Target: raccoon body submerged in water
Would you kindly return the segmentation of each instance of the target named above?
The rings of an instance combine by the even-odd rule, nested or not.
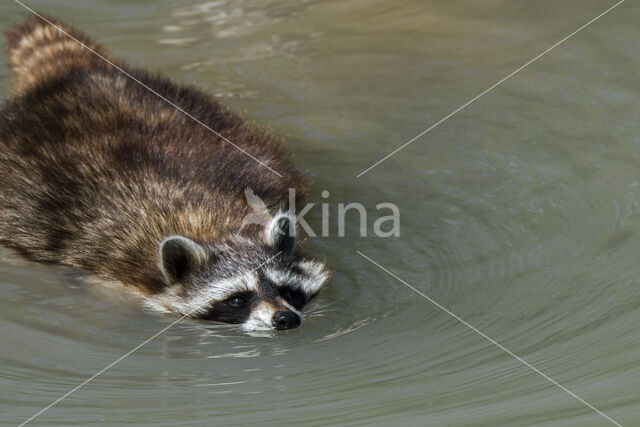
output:
[[[290,161],[281,141],[270,133],[218,104],[212,97],[192,87],[182,86],[110,58],[103,49],[83,34],[54,20],[68,35],[36,16],[9,27],[5,34],[11,68],[14,72],[13,95],[0,109],[0,243],[17,250],[31,260],[57,263],[81,268],[116,281],[142,296],[146,307],[198,318],[241,324],[247,329],[289,329],[300,325],[302,307],[315,296],[328,277],[323,264],[303,257],[296,245],[294,216],[278,211],[261,226],[243,227],[242,219],[252,211],[243,194],[248,187],[272,210],[284,205],[290,188],[294,188],[299,201],[305,190],[302,177]],[[104,59],[127,71],[129,77]]]

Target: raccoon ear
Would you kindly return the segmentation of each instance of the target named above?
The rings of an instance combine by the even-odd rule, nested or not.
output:
[[[265,228],[265,238],[267,245],[271,246],[280,251],[286,254],[291,254],[295,250],[296,238],[296,219],[293,214],[282,212],[278,212],[267,224]]]
[[[173,235],[166,238],[159,244],[159,256],[162,272],[170,283],[174,283],[182,281],[191,273],[198,270],[204,263],[206,259],[206,252],[202,246],[190,239],[182,236]]]

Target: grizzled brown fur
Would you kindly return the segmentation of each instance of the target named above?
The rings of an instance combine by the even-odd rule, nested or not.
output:
[[[0,243],[18,250],[32,260],[80,267],[136,287],[146,293],[159,292],[167,286],[158,262],[158,242],[169,235],[182,235],[199,242],[215,242],[240,231],[240,223],[250,209],[244,197],[244,188],[251,188],[271,209],[286,203],[289,188],[295,188],[298,197],[304,192],[301,176],[291,163],[280,139],[267,130],[244,119],[198,89],[173,83],[165,78],[111,59],[130,74],[280,173],[279,177],[39,18],[32,17],[9,28],[4,34],[10,64],[14,74],[14,97],[6,101],[0,110]],[[102,48],[80,32],[57,22],[66,31],[102,55],[107,56]],[[250,227],[244,232],[250,237],[260,231]]]

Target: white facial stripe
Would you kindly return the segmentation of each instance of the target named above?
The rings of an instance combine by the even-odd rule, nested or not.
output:
[[[319,275],[325,273],[325,264],[313,261],[306,260],[299,263],[298,266],[302,269],[308,274],[313,276],[314,275]]]
[[[312,261],[302,261],[297,266],[307,274],[303,275],[296,274],[289,270],[285,270],[265,269],[265,275],[278,286],[286,285],[298,288],[310,296],[316,294],[328,279],[328,274],[325,270],[324,264]]]
[[[215,300],[222,300],[230,296],[234,293],[242,291],[258,291],[258,278],[256,274],[252,273],[246,273],[246,274],[229,279],[224,280],[211,283],[209,285],[205,290],[208,298]]]
[[[299,276],[288,270],[265,269],[265,276],[273,282],[278,286],[285,285],[290,285],[295,286],[302,278]]]
[[[181,287],[177,285],[169,288],[160,294],[150,297],[146,305],[150,308],[162,311],[175,311],[181,314],[197,314],[205,312],[211,303],[224,300],[235,293],[243,291],[257,291],[258,287],[258,279],[256,275],[252,273],[248,273],[231,278],[210,283],[209,285],[186,296],[181,295]]]
[[[248,331],[255,330],[268,330],[272,329],[272,321],[275,311],[273,306],[265,302],[260,302],[252,312],[248,320],[242,324],[243,329]]]

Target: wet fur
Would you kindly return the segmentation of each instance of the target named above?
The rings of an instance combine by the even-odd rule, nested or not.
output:
[[[0,110],[0,243],[17,250],[31,260],[79,267],[116,280],[149,296],[170,297],[172,290],[158,261],[158,244],[171,234],[184,236],[202,245],[213,255],[218,245],[232,246],[241,256],[252,257],[251,248],[264,240],[263,229],[254,225],[241,230],[241,221],[251,210],[244,197],[244,190],[249,187],[272,209],[287,204],[288,188],[295,188],[299,202],[305,191],[304,180],[290,160],[281,140],[268,130],[245,119],[194,87],[176,84],[165,78],[111,59],[129,73],[281,174],[281,178],[180,112],[39,18],[31,17],[5,30],[5,41],[12,70],[14,97],[6,101]],[[61,27],[88,46],[108,57],[103,48],[77,30],[55,21]],[[261,247],[260,254],[243,264],[243,272],[274,253]],[[296,265],[303,261],[297,250],[285,263]],[[236,236],[241,236],[247,242],[244,246]]]

